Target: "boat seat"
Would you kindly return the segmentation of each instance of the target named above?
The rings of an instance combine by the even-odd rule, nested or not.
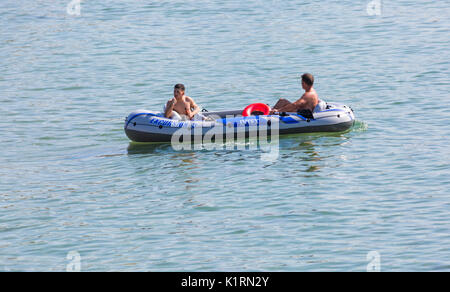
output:
[[[313,113],[315,113],[323,111],[327,109],[327,103],[325,101],[321,100],[320,99],[317,105],[314,109]]]

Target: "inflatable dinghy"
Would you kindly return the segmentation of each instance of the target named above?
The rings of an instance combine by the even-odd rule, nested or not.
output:
[[[174,135],[182,133],[191,135],[193,141],[197,137],[203,138],[207,135],[223,134],[223,137],[230,138],[248,137],[255,128],[267,130],[269,137],[275,128],[278,135],[302,133],[325,132],[340,132],[349,130],[355,124],[355,117],[352,109],[345,105],[321,102],[312,113],[306,114],[301,112],[293,113],[288,112],[271,115],[259,104],[250,105],[244,110],[231,110],[210,112],[202,111],[203,120],[197,121],[190,121],[176,120],[165,118],[163,113],[154,111],[138,110],[129,114],[125,121],[124,130],[129,139],[135,142],[171,142]]]

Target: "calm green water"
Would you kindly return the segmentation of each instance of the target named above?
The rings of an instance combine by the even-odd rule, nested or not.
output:
[[[450,171],[449,150],[450,120],[447,108],[449,100],[450,35],[449,4],[445,1],[382,1],[381,16],[369,16],[365,10],[369,1],[123,1],[82,1],[80,17],[65,13],[70,0],[0,1],[1,28],[0,39],[0,126],[0,271],[66,271],[68,252],[79,252],[83,271],[366,271],[368,251],[379,252],[382,271],[450,271]],[[159,109],[171,95],[174,83],[185,83],[188,94],[208,110],[242,108],[253,102],[274,103],[279,97],[294,99],[300,95],[299,74],[311,71],[316,77],[316,89],[323,99],[353,106],[358,120],[354,129],[348,133],[287,136],[280,140],[280,157],[274,162],[264,162],[259,150],[174,151],[169,144],[131,144],[123,132],[123,117],[136,108]]]

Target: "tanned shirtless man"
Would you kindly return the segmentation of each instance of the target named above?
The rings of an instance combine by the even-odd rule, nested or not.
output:
[[[166,118],[173,118],[174,112],[178,113],[182,118],[183,116],[189,120],[192,120],[200,111],[200,107],[195,103],[193,99],[185,95],[185,88],[183,84],[176,84],[174,88],[174,98],[170,99],[167,103],[165,110],[165,114],[164,112]]]
[[[300,111],[312,114],[315,108],[319,102],[318,95],[313,87],[314,81],[314,76],[308,73],[306,73],[301,76],[302,80],[302,87],[305,91],[302,97],[296,101],[292,103],[285,99],[280,99],[275,105],[272,109],[271,114],[279,112],[296,112]]]

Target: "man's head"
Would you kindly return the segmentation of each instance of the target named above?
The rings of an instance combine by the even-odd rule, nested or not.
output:
[[[303,89],[307,90],[308,89],[312,87],[314,83],[314,78],[312,74],[306,73],[301,76],[302,80],[302,85]]]
[[[174,87],[174,96],[175,98],[179,98],[183,96],[185,92],[185,88],[183,84],[176,84]]]

